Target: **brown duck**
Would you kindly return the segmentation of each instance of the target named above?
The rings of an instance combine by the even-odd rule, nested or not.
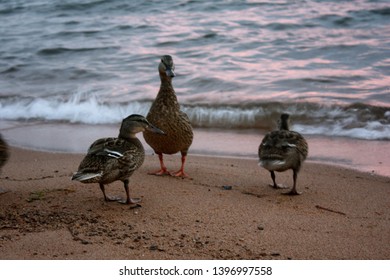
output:
[[[7,161],[9,157],[9,150],[8,145],[1,135],[0,133],[0,171],[3,166],[4,166]]]
[[[297,176],[303,162],[306,158],[308,154],[308,144],[302,135],[297,132],[289,130],[289,114],[282,114],[281,117],[279,130],[270,132],[266,134],[261,143],[258,150],[259,160],[259,165],[270,171],[273,182],[273,188],[281,188],[276,184],[275,177],[275,171],[282,172],[292,168],[293,171],[293,189],[287,194],[296,195],[300,194],[296,189]]]
[[[117,201],[128,204],[137,203],[142,199],[136,198],[130,198],[129,191],[129,178],[143,163],[145,155],[144,149],[142,144],[135,134],[146,130],[160,134],[164,134],[164,132],[150,124],[143,116],[134,114],[123,119],[118,138],[104,138],[96,140],[90,147],[85,157],[80,164],[77,172],[74,173],[72,180],[76,180],[85,183],[98,183],[104,196],[105,201]],[[105,185],[113,182],[119,180],[123,182],[126,194],[126,200],[108,197],[105,192]]]
[[[1,169],[5,164],[7,161],[9,157],[9,149],[8,145],[4,139],[2,137],[0,133],[0,172],[1,170]],[[5,190],[0,188],[0,193],[4,193],[8,191]]]
[[[193,140],[193,132],[191,124],[187,115],[181,111],[172,83],[172,78],[176,76],[174,72],[175,66],[171,56],[166,55],[162,57],[158,68],[161,81],[160,88],[156,98],[153,103],[147,116],[148,121],[154,124],[163,130],[166,135],[157,135],[145,130],[143,134],[146,142],[153,148],[154,152],[158,155],[160,163],[160,170],[148,174],[161,175],[167,174],[179,177],[188,177],[184,170],[185,163],[187,154]],[[181,168],[176,172],[172,173],[168,172],[163,160],[163,154],[174,154],[181,151]]]

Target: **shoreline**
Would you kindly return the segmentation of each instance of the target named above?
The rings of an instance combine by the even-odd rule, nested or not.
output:
[[[189,156],[187,166],[192,179],[182,179],[146,175],[147,171],[155,169],[159,164],[155,156],[147,155],[144,164],[130,179],[130,193],[143,199],[140,209],[120,204],[104,202],[100,190],[96,184],[85,185],[69,180],[84,155],[78,154],[41,152],[11,147],[11,158],[4,167],[0,179],[0,187],[8,192],[0,194],[0,216],[2,223],[0,230],[0,254],[3,259],[242,259],[390,259],[389,231],[390,223],[390,178],[328,165],[306,162],[298,176],[298,191],[304,192],[299,196],[288,196],[281,194],[287,190],[274,190],[267,185],[271,183],[269,172],[259,167],[255,160],[204,156]],[[289,172],[277,173],[277,182],[291,187],[293,175]],[[106,188],[108,193],[124,196],[123,185],[117,181]],[[177,169],[180,164],[180,156],[166,156],[166,163],[169,169]],[[232,186],[228,190],[222,186]]]
[[[39,122],[28,122],[23,125],[19,122],[3,122],[0,127],[3,136],[10,145],[24,149],[47,152],[54,152],[78,154],[84,154],[92,142],[99,138],[116,136],[118,132],[118,125],[91,125],[59,123],[51,124]],[[305,136],[309,145],[308,162],[316,162],[336,166],[346,167],[350,169],[390,177],[390,154],[390,141],[352,139],[340,137],[330,137],[309,135]],[[198,128],[194,130],[195,136],[189,154],[221,157],[235,157],[247,159],[257,159],[258,146],[266,132],[254,130],[242,130],[202,129]],[[145,142],[142,135],[138,136],[144,146],[146,153],[152,154],[152,150]]]

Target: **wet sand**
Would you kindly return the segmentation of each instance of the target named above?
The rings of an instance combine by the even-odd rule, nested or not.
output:
[[[103,137],[116,136],[118,132],[118,125],[94,125],[59,123],[31,122],[22,123],[18,121],[4,121],[0,123],[0,128],[4,137],[8,143],[16,147],[52,152],[79,153],[84,153],[92,142],[97,139]],[[363,140],[339,137],[332,137],[309,135],[304,135],[309,145],[309,151],[308,160],[320,163],[331,164],[390,177],[390,141],[368,140]],[[247,130],[206,129],[196,128],[194,141],[191,147],[191,154],[230,157],[241,157],[255,160],[257,156],[257,151],[259,144],[267,131]],[[142,141],[147,152],[151,153],[151,149],[146,143],[141,134],[138,138]]]
[[[305,163],[298,178],[298,190],[304,192],[299,196],[287,196],[282,194],[287,190],[275,190],[267,185],[272,181],[268,172],[258,166],[256,160],[222,157],[188,156],[187,171],[193,179],[183,179],[145,175],[149,171],[158,168],[157,158],[149,153],[144,164],[131,178],[130,186],[132,197],[142,197],[141,207],[134,208],[114,202],[108,203],[103,201],[102,193],[97,185],[86,185],[71,181],[70,177],[82,158],[83,154],[51,153],[12,148],[10,160],[3,169],[0,178],[0,187],[3,191],[0,195],[0,259],[234,259],[390,259],[390,178],[338,167],[309,162]],[[119,181],[107,187],[107,193],[124,196],[123,186]],[[277,182],[292,186],[292,172],[277,173]],[[168,169],[178,169],[180,159],[178,155],[166,157]]]

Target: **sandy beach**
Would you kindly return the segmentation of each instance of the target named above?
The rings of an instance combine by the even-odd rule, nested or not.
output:
[[[182,179],[152,176],[145,173],[158,167],[158,160],[149,153],[144,164],[131,178],[131,196],[143,198],[141,207],[132,207],[113,202],[105,203],[98,185],[85,185],[70,180],[71,173],[76,170],[83,154],[75,154],[39,152],[12,147],[10,159],[2,171],[0,179],[0,259],[216,259],[390,259],[390,178],[352,170],[309,162],[305,163],[298,178],[298,190],[304,192],[299,196],[287,196],[282,194],[287,190],[275,190],[267,185],[272,181],[268,172],[258,166],[256,160],[232,158],[196,156],[188,156],[187,170],[193,179]],[[107,187],[107,193],[124,196],[123,186],[119,181]],[[277,173],[277,181],[288,186],[292,184],[291,172]],[[168,168],[178,169],[180,159],[176,156],[166,156]]]

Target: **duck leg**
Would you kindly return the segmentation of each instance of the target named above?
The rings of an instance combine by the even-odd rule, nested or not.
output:
[[[187,153],[183,153],[182,151],[181,155],[182,153],[181,162],[181,168],[176,172],[171,175],[175,177],[189,178],[189,175],[184,172],[184,167],[186,159]]]
[[[275,172],[274,171],[270,171],[272,180],[273,180],[273,184],[272,187],[276,189],[277,187],[278,189],[278,185],[276,183],[276,179]]]
[[[270,171],[272,180],[273,180],[273,184],[270,184],[271,187],[277,189],[286,189],[287,187],[281,184],[277,184],[276,181],[275,177],[276,179],[275,173],[274,171]]]
[[[296,190],[296,184],[298,171],[295,169],[293,169],[293,187],[291,191],[285,194],[290,195],[300,195],[301,193]]]
[[[166,175],[170,175],[170,171],[169,173],[168,171],[165,165],[164,166],[163,158],[163,154],[161,153],[157,153],[159,158],[160,164],[161,169],[157,171],[153,172],[150,172],[147,174],[151,175],[155,175],[159,176]]]
[[[103,193],[105,201],[108,202],[117,201],[121,199],[118,197],[111,197],[107,196],[105,192],[105,188],[104,184],[100,183],[99,184],[100,188]]]
[[[141,198],[130,198],[129,187],[129,179],[128,181],[127,179],[123,181],[126,194],[126,199],[122,199],[117,201],[121,203],[124,204],[136,204],[140,202],[141,202]]]

